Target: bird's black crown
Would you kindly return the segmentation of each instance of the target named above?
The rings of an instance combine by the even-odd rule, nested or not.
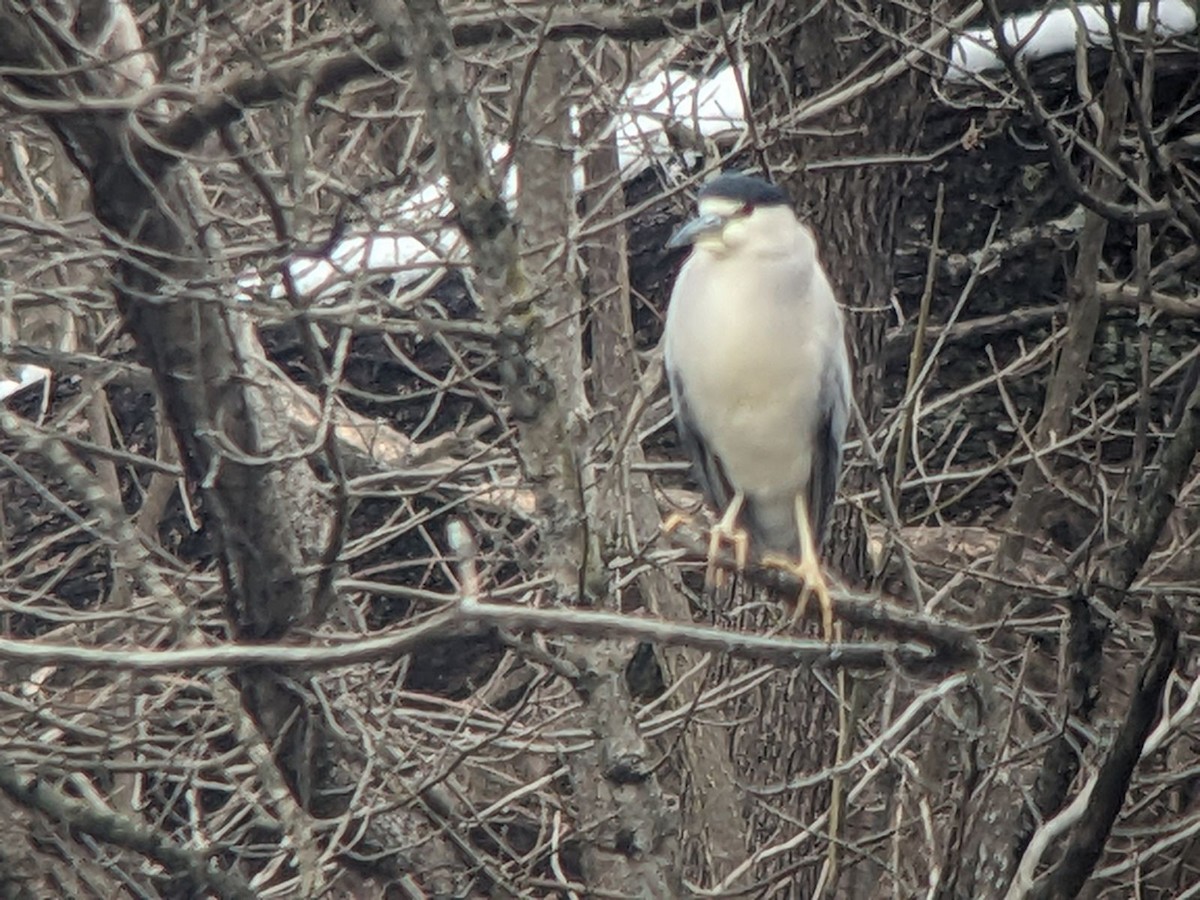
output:
[[[705,184],[698,193],[699,198],[718,198],[734,200],[753,206],[787,205],[789,201],[787,194],[782,188],[761,178],[737,173],[723,173]]]

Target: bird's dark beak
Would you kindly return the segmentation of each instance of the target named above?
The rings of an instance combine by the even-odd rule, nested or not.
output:
[[[667,248],[671,249],[692,244],[705,235],[719,233],[726,224],[727,218],[715,213],[707,213],[700,215],[681,226],[668,241]]]

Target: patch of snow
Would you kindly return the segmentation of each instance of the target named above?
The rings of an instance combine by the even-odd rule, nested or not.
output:
[[[447,192],[447,180],[443,177],[402,201],[387,217],[391,222],[404,223],[403,229],[363,231],[344,238],[325,256],[296,256],[286,263],[296,293],[301,300],[314,301],[328,297],[349,283],[366,276],[393,278],[402,286],[419,280],[464,258],[465,250],[461,232],[447,222],[453,211]],[[248,301],[267,284],[260,272],[247,272],[238,279],[237,300]],[[272,300],[285,299],[286,291],[281,278],[273,277],[266,294]],[[515,167],[509,167],[503,187],[505,196],[511,201],[516,189]],[[494,164],[499,164],[509,153],[508,145],[502,143],[493,148],[491,155]]]
[[[1006,19],[1002,26],[1002,33],[1010,46],[1017,48],[1017,59],[1030,61],[1072,51],[1081,42],[1088,46],[1111,46],[1111,36],[1102,6],[1095,4],[1080,4],[1073,8],[1060,8],[1029,13]],[[993,29],[989,27],[966,31],[955,39],[951,48],[946,79],[952,82],[965,82],[984,72],[1003,67]],[[1197,11],[1185,0],[1158,0],[1156,35],[1162,39],[1195,31],[1197,24]],[[1138,31],[1144,31],[1148,26],[1151,3],[1145,1],[1138,6],[1136,23]]]
[[[449,222],[453,211],[447,195],[447,182],[443,177],[402,201],[384,217],[395,225],[394,229],[355,233],[338,242],[326,257],[295,256],[286,264],[299,297],[310,302],[326,298],[364,275],[392,278],[400,289],[465,259],[465,245],[459,230]],[[746,116],[737,80],[747,78],[746,66],[729,66],[703,80],[687,73],[669,70],[631,86],[621,98],[613,122],[622,176],[629,179],[644,170],[652,161],[667,161],[678,154],[668,135],[683,133],[692,144],[743,130]],[[238,279],[238,300],[248,301],[268,284],[260,272],[247,272]],[[510,204],[516,199],[519,175],[516,166],[508,166],[502,192]],[[280,277],[272,277],[265,292],[271,300],[284,300],[285,290]],[[509,154],[508,144],[500,143],[490,152],[493,163],[499,165]],[[585,187],[582,164],[574,170],[575,189]]]
[[[43,381],[47,379],[51,373],[47,368],[31,364],[19,365],[14,371],[12,378],[0,378],[0,401],[5,400],[24,388]]]
[[[624,177],[633,177],[653,161],[670,159],[677,152],[671,143],[670,134],[681,129],[691,140],[711,139],[741,131],[745,126],[745,110],[738,84],[748,82],[748,68],[743,64],[738,66],[726,66],[708,78],[700,79],[685,72],[666,70],[626,91],[618,108],[619,113],[616,123],[617,147],[621,172]]]

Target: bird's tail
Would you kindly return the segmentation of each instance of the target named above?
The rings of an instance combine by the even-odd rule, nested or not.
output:
[[[760,553],[770,553],[781,554],[794,558],[799,556],[799,534],[795,518],[795,505],[791,497],[782,501],[747,496],[743,507],[745,524],[751,535],[752,545]]]

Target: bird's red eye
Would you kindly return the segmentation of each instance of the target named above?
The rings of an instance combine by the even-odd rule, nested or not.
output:
[[[754,207],[752,203],[746,202],[737,210],[736,216],[741,217],[748,216],[754,211]]]

